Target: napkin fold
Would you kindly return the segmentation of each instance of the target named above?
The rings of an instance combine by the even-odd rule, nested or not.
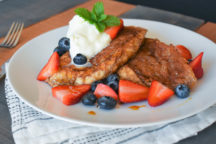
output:
[[[200,113],[191,117],[175,122],[166,124],[153,126],[149,127],[125,128],[105,128],[88,126],[79,124],[62,121],[41,113],[35,110],[29,106],[24,103],[15,93],[11,87],[6,76],[5,83],[5,89],[6,99],[9,109],[12,121],[12,130],[14,141],[18,144],[72,144],[86,144],[84,143],[93,144],[108,144],[112,143],[121,144],[171,144],[179,141],[185,138],[195,135],[200,131],[214,123],[216,120],[216,107],[215,105]]]

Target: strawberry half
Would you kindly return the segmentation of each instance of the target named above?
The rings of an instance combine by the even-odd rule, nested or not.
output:
[[[177,50],[184,58],[188,60],[191,59],[192,59],[192,55],[190,51],[189,52],[189,48],[188,50],[185,46],[181,45],[176,45]]]
[[[89,91],[91,86],[89,85],[81,85],[77,86],[63,85],[65,86],[61,86],[53,87],[52,90],[52,94],[55,98],[59,99],[62,103],[66,105],[70,105],[75,104],[79,102],[83,95]]]
[[[118,26],[109,27],[105,30],[105,34],[106,32],[110,37],[112,40],[116,37],[118,33],[123,27],[123,21],[124,20],[120,19],[120,25]]]
[[[149,105],[154,107],[157,106],[161,105],[162,104],[172,97],[174,95],[174,91],[165,86],[164,85],[157,81],[152,81],[151,86],[149,91],[148,100]]]
[[[119,83],[119,98],[121,102],[126,103],[136,102],[146,100],[148,96],[149,88],[142,85],[137,84],[130,81],[124,80],[120,80]]]
[[[59,60],[59,56],[57,52],[54,52],[50,58],[47,63],[42,69],[40,72],[37,77],[37,80],[43,81],[47,79],[47,78],[51,76],[58,71],[60,61]]]
[[[190,62],[190,66],[191,66],[194,73],[197,79],[203,78],[202,77],[204,73],[202,66],[202,59],[204,52],[202,52]]]
[[[94,95],[98,98],[102,97],[103,96],[108,96],[114,98],[116,100],[118,100],[118,96],[114,90],[110,87],[104,84],[100,83],[101,84],[98,84],[94,92]]]

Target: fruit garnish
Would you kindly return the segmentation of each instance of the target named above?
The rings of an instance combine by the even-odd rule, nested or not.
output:
[[[119,76],[116,74],[113,74],[109,75],[106,79],[106,85],[107,85],[112,88],[115,92],[118,92],[119,82]]]
[[[115,108],[115,107],[117,103],[117,102],[114,98],[107,96],[102,96],[104,97],[100,97],[97,102],[100,109],[105,109],[109,110]]]
[[[94,105],[97,99],[95,95],[94,96],[93,92],[89,91],[91,92],[86,93],[82,98],[82,103],[85,105]]]
[[[192,59],[192,55],[190,51],[189,52],[189,48],[188,50],[185,46],[181,45],[176,45],[177,50],[184,58],[188,60],[191,59]]]
[[[185,98],[189,96],[190,92],[190,90],[188,86],[184,84],[179,84],[175,89],[175,93],[177,97],[181,98]]]
[[[52,51],[55,52],[56,51],[57,52],[59,56],[61,56],[68,51],[64,51],[66,50],[58,46]]]
[[[111,88],[117,93],[118,93],[119,83],[118,81],[109,81],[105,84],[107,85]]]
[[[47,79],[47,78],[51,76],[58,71],[60,60],[59,61],[59,56],[57,52],[54,52],[50,58],[47,63],[42,69],[40,72],[37,77],[37,80],[43,81]]]
[[[124,80],[120,80],[119,83],[119,100],[124,103],[128,103],[141,101],[146,100],[148,95],[149,89],[149,88],[142,85],[137,84],[130,81]]]
[[[73,62],[78,65],[82,65],[86,63],[87,63],[87,57],[79,53],[80,54],[78,54],[73,58]]]
[[[116,26],[120,25],[120,20],[119,18],[115,16],[109,15],[104,14],[104,7],[102,2],[96,2],[93,7],[92,11],[87,10],[89,9],[83,8],[79,8],[75,9],[75,13],[91,24],[95,25],[98,30],[98,31],[102,32],[108,27]]]
[[[202,66],[202,59],[204,52],[201,52],[200,54],[191,61],[189,65],[191,66],[194,73],[197,79],[203,78],[202,77],[204,73]]]
[[[152,81],[149,91],[148,97],[148,101],[149,105],[154,107],[157,106],[161,105],[162,104],[172,97],[174,95],[174,91],[170,89],[164,85],[157,81]]]
[[[103,83],[105,83],[101,80],[100,80],[93,82],[91,85],[91,91],[94,92],[98,84]]]
[[[188,59],[188,63],[192,62],[192,59]]]
[[[114,90],[108,86],[104,84],[100,83],[101,84],[98,84],[94,92],[94,95],[98,98],[102,97],[103,96],[108,96],[114,98],[116,100],[118,100],[118,96]]]
[[[112,40],[116,37],[118,33],[123,27],[123,21],[124,20],[120,19],[120,25],[116,26],[108,27],[109,28],[105,29],[105,33],[107,33],[110,37]]]
[[[70,47],[70,39],[66,37],[63,37],[59,40],[58,45],[59,47],[66,51],[69,51]]]
[[[64,86],[60,86],[54,87],[52,89],[52,95],[59,100],[64,104],[66,105],[70,105],[78,103],[84,94],[88,92],[90,89],[90,85],[82,85],[76,86],[66,85],[62,85]]]
[[[119,81],[120,78],[119,77],[117,74],[110,74],[106,79],[107,82],[115,81]]]
[[[59,40],[58,45],[54,50],[54,53],[56,50],[59,55],[60,56],[61,56],[68,51],[69,51],[70,47],[70,39],[66,37],[63,37]]]

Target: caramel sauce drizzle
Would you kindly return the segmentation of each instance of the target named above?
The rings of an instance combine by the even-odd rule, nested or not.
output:
[[[137,106],[136,105],[128,107],[133,110],[138,110],[143,107],[146,107],[146,105]]]
[[[92,115],[96,115],[96,112],[92,111],[89,111],[88,114]]]
[[[179,106],[181,106],[185,104],[189,101],[192,100],[192,97],[188,97],[184,102],[178,105]]]

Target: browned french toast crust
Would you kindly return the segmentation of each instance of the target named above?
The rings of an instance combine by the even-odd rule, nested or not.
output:
[[[60,67],[59,71],[52,76],[46,80],[52,87],[60,85],[71,85],[90,84],[95,81],[98,80],[102,79],[106,77],[110,74],[116,72],[118,68],[125,64],[131,57],[135,55],[142,44],[144,40],[146,32],[147,32],[146,29],[130,26],[126,26],[111,43],[109,46],[104,49],[93,58],[90,61],[92,65],[93,66],[81,69],[77,69],[74,65],[67,66],[70,62],[71,60],[69,54],[70,53],[67,53],[60,58]]]
[[[194,86],[197,81],[192,69],[188,64],[187,60],[180,55],[173,45],[167,45],[164,43],[156,39],[145,39],[144,45],[140,48],[136,56],[132,59],[124,66],[119,69],[118,73],[122,79],[130,80],[137,83],[142,84],[146,86],[150,86],[152,81],[155,80],[159,81],[169,87],[173,89],[179,84],[185,84],[189,86],[191,88]]]

